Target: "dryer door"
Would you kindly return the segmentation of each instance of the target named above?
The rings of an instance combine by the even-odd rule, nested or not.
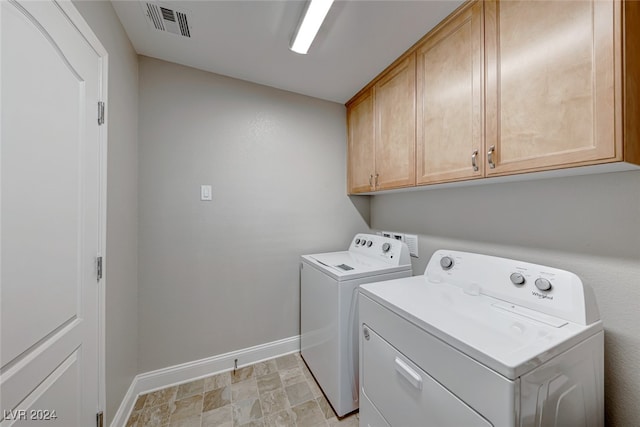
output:
[[[392,426],[483,427],[492,426],[488,421],[441,385],[372,330],[366,324],[363,325],[365,338],[361,340],[362,348],[363,377],[361,381],[364,392],[387,422]]]

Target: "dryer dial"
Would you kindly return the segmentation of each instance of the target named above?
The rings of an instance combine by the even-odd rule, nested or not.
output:
[[[447,256],[444,256],[440,261],[440,266],[441,266],[443,270],[450,270],[454,265],[454,261],[451,257]]]
[[[535,280],[535,285],[539,290],[544,291],[549,291],[552,287],[551,282],[548,280],[544,278],[539,278]]]
[[[510,276],[510,278],[511,282],[515,285],[523,285],[525,282],[525,278],[522,274],[518,273],[512,273]]]

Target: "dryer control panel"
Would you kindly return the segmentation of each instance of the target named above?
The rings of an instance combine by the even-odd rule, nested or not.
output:
[[[402,241],[371,234],[357,234],[352,241],[348,251],[358,253],[384,261],[391,265],[401,265],[410,264],[410,257],[407,245]]]
[[[471,295],[487,295],[500,300],[496,307],[520,313],[543,313],[547,315],[585,325],[593,323],[600,319],[593,292],[590,287],[584,285],[578,276],[571,272],[551,267],[511,259],[451,250],[438,250],[433,254],[425,271],[425,276],[429,284],[445,283],[462,288],[465,293]]]

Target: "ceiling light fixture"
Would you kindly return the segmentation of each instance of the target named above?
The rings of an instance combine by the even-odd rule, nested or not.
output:
[[[306,54],[308,51],[334,0],[310,0],[308,4],[302,20],[299,25],[290,47],[291,50],[300,54]]]

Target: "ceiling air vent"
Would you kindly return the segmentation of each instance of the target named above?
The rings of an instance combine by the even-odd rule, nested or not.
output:
[[[156,30],[171,32],[171,33],[187,37],[191,37],[189,25],[187,19],[187,14],[155,3],[146,3],[145,15]]]

